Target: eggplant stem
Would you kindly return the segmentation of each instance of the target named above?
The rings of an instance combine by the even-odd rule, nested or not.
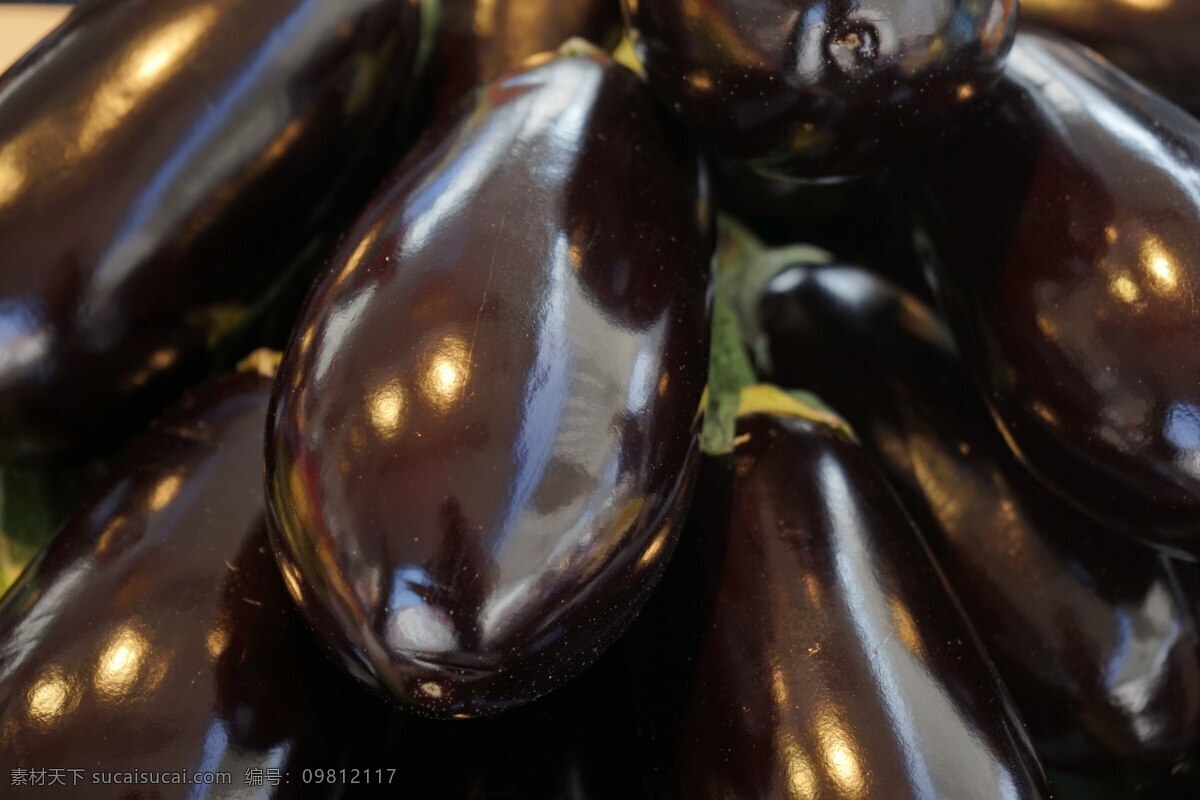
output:
[[[558,49],[558,55],[565,57],[590,57],[600,55],[607,57],[611,55],[604,49],[581,37],[571,37],[564,42]]]
[[[857,444],[857,437],[849,424],[818,397],[810,392],[785,390],[771,384],[756,384],[742,389],[739,399],[738,418],[756,414],[763,414],[777,417],[802,419],[829,427]]]
[[[0,595],[4,594],[58,530],[84,497],[91,484],[107,470],[102,461],[26,468],[7,465],[0,467]]]
[[[240,372],[255,372],[266,378],[274,378],[282,359],[282,352],[265,348],[259,348],[252,352],[238,363],[236,370]]]
[[[738,418],[750,412],[802,418],[829,427],[851,439],[855,438],[851,427],[815,395],[805,392],[791,392],[759,383],[750,354],[750,347],[761,346],[756,317],[757,304],[767,283],[784,268],[799,263],[821,264],[831,261],[830,253],[810,245],[797,245],[781,248],[767,248],[750,231],[730,217],[723,215],[718,218],[718,243],[713,259],[714,296],[711,349],[704,421],[701,437],[701,450],[710,455],[724,455],[734,451]]]
[[[613,59],[645,80],[646,76],[644,67],[637,55],[632,39],[628,34],[622,36],[612,55]]]

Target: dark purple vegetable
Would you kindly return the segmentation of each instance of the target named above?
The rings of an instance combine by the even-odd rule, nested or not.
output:
[[[924,238],[951,326],[1009,440],[1032,472],[1102,522],[1120,525],[1138,537],[1179,552],[1200,554],[1200,277],[1200,122],[1067,41],[1022,33],[1014,49],[994,106],[960,137],[921,164],[916,179]]]
[[[1021,23],[1053,30],[1097,50],[1132,75],[1152,86],[1194,114],[1200,114],[1200,50],[1195,46],[1200,39],[1200,3],[1193,0],[1023,0],[1020,5]]]
[[[734,216],[766,244],[786,246],[801,242],[824,249],[838,262],[859,264],[903,284],[905,288],[924,297],[929,295],[928,285],[922,275],[922,266],[912,239],[911,218],[904,207],[902,193],[890,171],[835,183],[812,183],[775,179],[759,175],[727,159],[715,159],[714,184],[720,210]]]
[[[286,274],[286,265],[359,202],[358,180],[350,175],[412,91],[421,23],[418,3],[406,0],[106,0],[84,4],[58,29],[0,78],[0,420],[0,458],[45,456],[67,448],[82,448],[139,427],[181,388],[208,369],[211,351]]]
[[[666,767],[657,778],[666,796],[699,800],[706,798],[1048,798],[1041,770],[998,682],[914,529],[862,449],[824,427],[799,420],[753,415],[739,420],[740,442],[731,460],[706,459],[687,528],[668,573],[637,629],[639,708],[644,715],[647,754]]]
[[[1113,770],[1117,765],[1164,771],[1194,751],[1200,734],[1200,655],[1196,627],[1170,567],[1151,549],[1105,529],[1062,502],[1032,478],[1007,448],[958,358],[945,325],[917,299],[858,268],[791,267],[771,282],[761,304],[761,329],[770,342],[769,379],[782,386],[812,390],[847,418],[897,489],[922,531],[1012,695],[1043,760],[1075,770]]]
[[[721,151],[763,173],[795,178],[826,178],[858,173],[926,144],[986,92],[996,78],[1015,31],[1016,0],[878,0],[817,2],[810,0],[710,0],[702,5],[684,0],[622,0],[637,54],[653,87],[701,137]]]
[[[1178,575],[1183,592],[1189,603],[1197,625],[1200,626],[1200,566],[1194,562],[1180,561],[1174,561],[1173,566]]]
[[[617,0],[443,0],[441,26],[438,34],[432,79],[437,88],[436,108],[444,109],[472,89],[491,81],[532,55],[554,50],[572,37],[580,37],[600,45],[615,37],[620,27],[620,10]]]
[[[278,558],[297,575],[297,600],[355,673],[425,714],[444,716],[492,713],[544,694],[591,663],[640,607],[670,550],[695,469],[699,405],[707,364],[706,294],[711,237],[708,199],[698,157],[640,79],[603,55],[557,59],[507,75],[476,96],[476,104],[432,134],[387,184],[343,244],[314,290],[281,367],[268,435],[267,466]]]
[[[229,783],[205,788],[215,797],[245,797],[247,769],[279,770],[290,782],[253,789],[256,797],[336,797],[332,787],[304,785],[302,769],[395,766],[396,755],[380,751],[387,728],[387,710],[329,664],[311,641],[285,589],[269,549],[261,475],[261,445],[271,381],[248,373],[223,377],[190,396],[133,445],[109,477],[0,601],[0,759],[10,786],[12,769],[82,770],[64,775],[66,786],[29,788],[37,796],[101,799],[134,797],[130,785],[104,784],[96,773],[229,771]],[[146,785],[156,799],[195,797],[196,785]]]

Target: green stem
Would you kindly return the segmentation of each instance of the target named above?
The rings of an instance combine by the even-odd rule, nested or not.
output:
[[[238,372],[255,372],[266,378],[274,378],[282,359],[282,352],[267,348],[259,348],[252,352],[238,363],[236,368]]]
[[[581,37],[572,37],[564,42],[558,49],[559,55],[566,57],[583,57],[599,55],[610,55],[606,50]]]
[[[8,466],[0,467],[0,595],[13,583],[25,567],[52,537],[75,509],[89,487],[103,472],[103,464],[91,464],[77,466],[31,469]]]
[[[704,453],[721,456],[734,451],[737,417],[750,413],[768,413],[802,418],[829,426],[853,439],[853,433],[848,424],[814,395],[806,392],[793,392],[758,384],[748,347],[758,347],[765,353],[756,321],[758,303],[767,284],[780,270],[797,263],[828,263],[832,258],[823,250],[807,245],[768,249],[749,231],[730,217],[723,216],[718,219],[718,243],[713,263],[713,277],[715,288],[707,401],[701,444]]]
[[[636,51],[631,38],[627,35],[621,37],[621,39],[614,50],[613,57],[616,61],[632,71],[644,80],[646,76],[644,68],[637,56]]]

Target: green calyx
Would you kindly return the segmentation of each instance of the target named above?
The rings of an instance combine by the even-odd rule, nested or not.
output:
[[[824,251],[806,244],[774,249],[765,247],[752,233],[727,215],[718,218],[718,242],[713,262],[714,295],[710,362],[701,443],[702,451],[710,455],[726,455],[735,449],[737,420],[743,416],[759,413],[799,418],[827,426],[852,439],[854,435],[849,425],[817,397],[807,392],[786,390],[759,383],[750,356],[752,348],[766,353],[756,321],[758,303],[768,282],[784,268],[800,263],[828,263],[832,258]]]
[[[282,352],[267,348],[259,348],[250,353],[237,364],[236,371],[241,372],[253,372],[267,378],[274,378],[282,360]]]
[[[564,42],[558,49],[558,55],[565,57],[590,57],[599,55],[610,56],[610,53],[606,50],[581,37],[572,37]]]
[[[633,41],[627,33],[617,45],[612,55],[615,60],[644,79],[646,77],[643,65],[637,55]]]
[[[97,463],[77,466],[37,468],[0,467],[0,594],[4,593],[74,511],[91,485],[104,471],[104,465]]]

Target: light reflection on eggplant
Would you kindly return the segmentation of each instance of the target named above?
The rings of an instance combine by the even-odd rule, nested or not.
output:
[[[947,0],[915,3],[904,0],[754,0],[653,0],[622,0],[629,33],[650,84],[706,143],[763,174],[786,178],[828,180],[864,173],[929,145],[971,111],[996,79],[1016,29],[1016,0]]]
[[[616,0],[444,0],[431,80],[436,90],[435,109],[444,110],[469,91],[493,80],[531,56],[554,50],[572,37],[579,37],[601,46],[608,44],[620,30],[620,10]]]
[[[302,769],[398,766],[388,748],[393,722],[389,711],[330,664],[311,640],[280,579],[268,542],[261,474],[261,447],[271,382],[255,373],[224,376],[190,395],[136,443],[0,603],[0,759],[8,768],[82,770],[67,774],[65,786],[43,785],[31,790],[48,797],[129,798],[131,786],[97,779],[99,772],[230,772],[229,783],[207,788],[215,796],[245,796],[248,769],[279,770],[288,782],[254,788],[257,797],[343,797],[340,787],[305,785]],[[196,785],[155,785],[144,789],[163,799],[195,797]]]
[[[386,184],[316,284],[281,367],[268,442],[267,463],[277,551],[288,572],[299,577],[300,604],[355,674],[430,716],[473,716],[502,710],[546,693],[591,663],[642,605],[671,549],[677,518],[689,495],[697,456],[698,413],[707,364],[707,281],[712,235],[707,185],[697,152],[640,80],[605,55],[553,59],[506,75],[473,96],[473,106],[445,119]]]
[[[1200,52],[1195,45],[1200,33],[1200,3],[1190,0],[1022,0],[1020,8],[1021,24],[1054,31],[1095,49],[1122,69],[1171,99],[1193,114],[1200,114]]]
[[[79,6],[61,26],[0,78],[0,339],[0,459],[44,460],[67,451],[96,451],[140,428],[181,390],[211,369],[218,352],[239,334],[256,333],[253,321],[282,303],[361,202],[388,126],[414,94],[421,7],[410,0],[259,0],[110,0]]]
[[[1200,640],[1170,568],[1155,551],[1092,522],[1041,486],[1010,453],[957,354],[945,324],[918,300],[858,267],[795,267],[784,270],[769,284],[760,305],[760,325],[770,344],[767,377],[780,385],[814,391],[846,417],[879,462],[923,531],[948,579],[1000,671],[1045,762],[1076,770],[1112,771],[1116,764],[1164,773],[1195,750],[1200,729]]]
[[[1008,441],[1043,482],[1106,525],[1117,524],[1132,535],[1179,554],[1200,554],[1200,357],[1194,343],[1200,328],[1200,223],[1200,122],[1066,40],[1022,33],[1018,38],[991,106],[961,135],[913,170],[913,206],[919,209],[921,240],[952,329]]]
[[[751,415],[738,421],[739,445],[730,459],[706,458],[688,525],[663,583],[633,631],[640,734],[652,796],[687,798],[771,797],[908,798],[1048,798],[1040,767],[1004,693],[915,530],[863,450],[829,429],[800,420]]]

